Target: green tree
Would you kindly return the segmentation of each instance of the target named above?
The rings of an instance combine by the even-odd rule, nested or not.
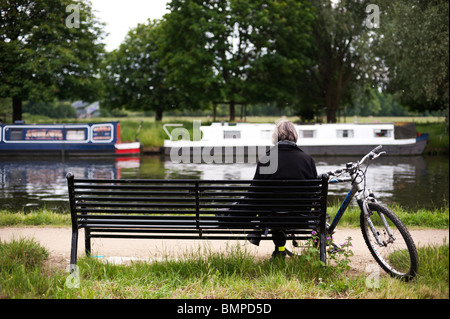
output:
[[[312,10],[305,2],[290,0],[281,1],[271,0],[230,0],[226,1],[212,0],[205,1],[195,0],[172,0],[169,5],[171,12],[165,16],[164,61],[168,71],[168,80],[181,90],[189,103],[207,105],[212,102],[228,103],[230,107],[230,121],[235,120],[235,104],[240,103],[247,104],[277,102],[281,107],[292,101],[296,88],[295,82],[300,76],[308,62],[306,53],[311,41],[310,33],[313,16]]]
[[[368,116],[404,116],[409,114],[406,108],[395,100],[394,96],[385,92],[381,92],[380,88],[375,88],[367,85],[356,85],[352,91],[352,102],[347,106],[346,111],[347,115]]]
[[[403,0],[391,1],[383,0],[378,2],[382,13],[380,20],[380,29],[375,32],[378,36],[373,44],[374,51],[381,57],[382,66],[378,69],[386,71],[380,75],[387,91],[395,94],[403,104],[408,105],[412,110],[421,111],[447,110],[448,115],[449,100],[449,0],[434,0],[430,1],[418,0]]]
[[[370,1],[350,0],[343,0],[336,2],[328,0],[310,0],[316,11],[316,16],[313,27],[314,45],[309,55],[314,61],[305,75],[300,81],[299,89],[300,113],[305,113],[308,118],[324,108],[327,116],[327,122],[334,124],[337,120],[337,110],[350,101],[353,84],[364,80],[366,72],[370,72],[367,66],[371,64],[366,49],[370,35],[365,23],[367,16],[366,8]]]
[[[213,71],[214,56],[212,52],[207,49],[208,39],[211,35],[208,31],[209,23],[214,22],[207,13],[202,1],[180,0],[172,0],[168,5],[170,13],[165,15],[162,24],[163,32],[159,41],[162,59],[162,63],[167,72],[167,81],[169,85],[177,88],[181,95],[180,108],[202,108],[207,107],[217,98],[217,84],[214,79],[215,75]]]
[[[155,111],[155,120],[161,121],[163,116],[163,111],[172,109],[178,106],[177,90],[172,86],[168,85],[166,79],[166,71],[160,62],[161,61],[158,41],[162,31],[160,23],[156,21],[149,21],[148,23],[140,24],[135,28],[130,30],[124,42],[120,45],[119,49],[107,54],[105,67],[102,76],[105,86],[105,98],[101,105],[109,109],[122,108],[133,110],[151,110]]]
[[[68,0],[1,0],[0,5],[0,27],[2,31],[0,35],[0,97],[12,97],[13,111],[13,121],[22,119],[22,101],[28,100],[43,101],[50,101],[56,98],[66,99],[79,98],[89,101],[95,100],[99,95],[101,88],[98,76],[104,45],[100,42],[102,38],[102,26],[96,19],[91,10],[89,2],[76,2]]]

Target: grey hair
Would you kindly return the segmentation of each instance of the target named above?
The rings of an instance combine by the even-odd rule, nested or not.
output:
[[[272,140],[273,144],[277,144],[277,142],[285,140],[290,141],[296,143],[298,139],[298,134],[293,123],[287,120],[284,120],[284,119],[277,122],[272,136]]]

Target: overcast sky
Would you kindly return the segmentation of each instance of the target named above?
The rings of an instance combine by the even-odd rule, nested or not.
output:
[[[160,19],[163,15],[167,13],[166,6],[168,0],[91,0],[95,15],[102,21],[106,23],[105,30],[109,35],[105,38],[106,48],[107,51],[111,51],[119,47],[130,29],[136,27],[138,23],[143,23],[149,19]]]

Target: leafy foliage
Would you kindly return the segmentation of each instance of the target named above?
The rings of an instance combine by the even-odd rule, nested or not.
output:
[[[160,62],[161,61],[158,41],[161,36],[161,27],[159,23],[150,21],[146,24],[140,24],[129,32],[125,40],[121,45],[119,49],[107,54],[104,69],[102,73],[102,77],[106,87],[106,96],[102,105],[109,109],[122,108],[133,110],[155,110],[155,120],[161,120],[163,111],[167,109],[171,109],[176,107],[178,103],[177,91],[173,86],[167,85],[166,76],[166,71]]]
[[[44,114],[51,118],[76,118],[76,112],[74,108],[69,101],[67,102],[55,100],[49,103],[47,102],[40,102],[28,101],[24,103],[24,107],[23,109],[24,113],[28,113],[32,115],[39,115]]]
[[[444,0],[425,1],[417,0],[408,0],[390,1],[384,0],[379,4],[384,14],[380,17],[380,31],[373,47],[384,66],[381,81],[385,84],[385,88],[396,94],[404,104],[409,105],[411,109],[420,111],[447,110],[448,117],[449,98],[449,2]]]
[[[176,109],[201,111],[219,105],[229,105],[230,120],[235,120],[235,106],[240,105],[256,108],[269,105],[292,114],[292,110],[304,120],[311,120],[325,112],[328,122],[336,122],[338,110],[352,104],[355,114],[376,115],[404,115],[403,105],[408,105],[411,111],[427,112],[446,110],[448,115],[448,50],[449,46],[448,1],[401,0],[397,1],[379,0],[376,5],[380,8],[379,28],[368,28],[367,23],[369,0],[309,0],[173,0],[168,3],[169,12],[159,21],[150,21],[131,30],[118,50],[104,54],[103,27],[92,12],[90,1],[50,0],[2,0],[0,4],[0,107],[4,115],[5,103],[13,103],[13,120],[21,119],[22,101],[46,101],[80,99],[87,101],[103,100],[102,106],[110,110],[112,114],[125,114],[124,109],[155,112],[155,118],[161,121],[163,112]],[[80,25],[72,28],[67,25],[69,4],[79,8]]]
[[[171,12],[165,16],[162,48],[164,57],[163,62],[168,72],[167,81],[181,90],[188,104],[193,105],[207,105],[211,102],[225,102],[230,104],[230,120],[234,120],[234,107],[236,103],[250,104],[258,102],[278,102],[280,106],[292,101],[292,93],[296,88],[295,81],[302,73],[307,63],[306,53],[311,41],[309,33],[311,29],[310,25],[313,18],[312,10],[307,4],[294,0],[280,1],[224,1],[172,0],[169,5]]]
[[[365,55],[369,32],[364,20],[367,18],[366,7],[371,1],[344,0],[335,3],[329,0],[311,0],[316,12],[313,28],[314,45],[310,53],[313,62],[306,75],[301,79],[298,97],[301,101],[300,116],[310,119],[323,109],[327,115],[327,122],[336,122],[337,110],[348,102],[351,98],[354,85],[361,82],[365,77],[368,55]]]
[[[88,2],[77,2],[79,10],[80,23],[78,27],[69,28],[66,24],[66,18],[71,13],[66,13],[67,6],[74,3],[69,0],[7,0],[0,2],[0,27],[3,31],[0,35],[0,97],[11,97],[13,101],[13,120],[21,119],[21,113],[22,101],[30,99],[36,101],[48,101],[57,98],[65,99],[80,98],[89,101],[95,100],[99,95],[101,86],[97,76],[99,69],[104,46],[101,42],[103,32],[100,24],[92,13]]]

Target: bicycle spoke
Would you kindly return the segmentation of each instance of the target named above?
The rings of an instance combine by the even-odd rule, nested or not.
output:
[[[375,249],[386,262],[387,266],[391,266],[392,271],[396,272],[400,275],[405,275],[409,271],[410,267],[410,261],[408,249],[406,244],[398,230],[394,228],[394,239],[388,235],[387,231],[378,227],[379,236],[382,246],[376,245]]]
[[[370,217],[361,216],[361,224],[364,238],[373,256],[383,269],[392,275],[408,280],[413,277],[417,271],[418,265],[418,261],[417,252],[414,244],[406,228],[396,216],[387,208],[375,203],[368,204],[372,213]]]

